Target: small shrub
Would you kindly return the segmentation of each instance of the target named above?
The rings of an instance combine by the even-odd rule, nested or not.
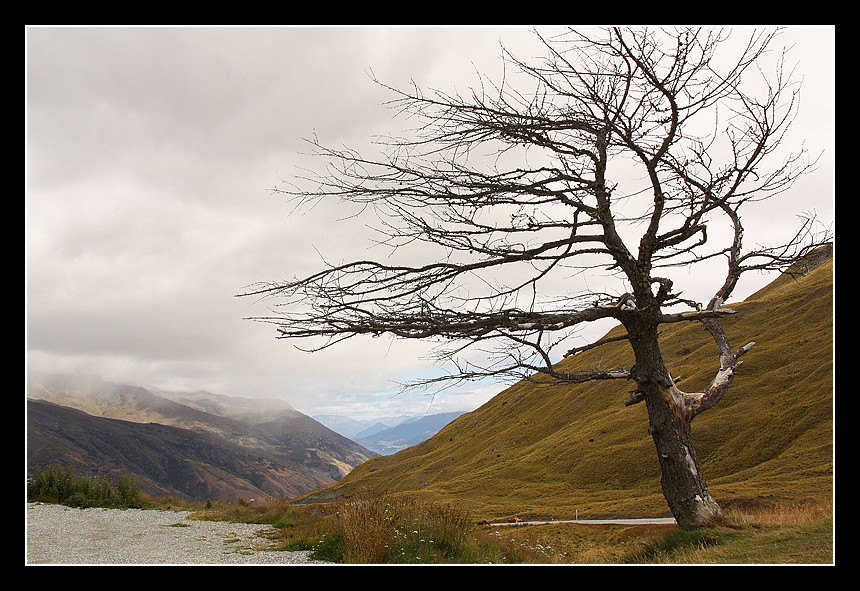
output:
[[[28,482],[27,491],[28,500],[57,503],[80,508],[92,507],[139,508],[143,506],[138,482],[123,475],[118,477],[116,483],[112,483],[107,477],[95,478],[75,477],[71,467],[49,466],[38,470]]]
[[[338,526],[337,533],[342,541],[343,562],[357,564],[368,564],[384,562],[388,545],[395,531],[393,515],[387,503],[370,500],[360,500],[346,503],[341,507],[338,513]]]

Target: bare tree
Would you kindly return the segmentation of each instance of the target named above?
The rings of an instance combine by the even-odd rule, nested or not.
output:
[[[389,334],[406,339],[435,339],[450,344],[439,352],[454,370],[438,379],[476,379],[502,375],[573,384],[598,379],[628,379],[636,384],[625,404],[645,402],[661,468],[663,493],[680,526],[702,527],[720,510],[705,484],[693,446],[690,420],[722,399],[753,342],[733,350],[719,320],[733,311],[722,306],[746,271],[783,269],[829,238],[815,233],[813,216],[804,217],[798,232],[777,246],[746,248],[740,211],[746,204],[783,193],[812,166],[804,150],[786,155],[778,149],[796,112],[798,87],[786,74],[781,58],[775,72],[765,76],[757,66],[778,32],[754,32],[731,62],[717,58],[727,37],[722,31],[686,29],[667,31],[609,29],[594,39],[576,30],[543,42],[548,57],[537,64],[525,63],[504,51],[505,61],[530,82],[528,94],[504,79],[495,85],[486,80],[466,95],[390,88],[393,108],[421,123],[405,138],[386,138],[380,155],[368,159],[352,149],[331,149],[312,139],[314,151],[328,162],[325,172],[301,179],[308,183],[275,189],[305,204],[333,198],[359,205],[378,219],[379,243],[391,249],[389,257],[330,265],[312,275],[289,282],[253,286],[247,293],[278,298],[277,314],[259,319],[277,324],[280,338],[323,338],[322,348],[357,335]],[[662,360],[658,332],[661,323],[701,322],[715,339],[720,357],[713,382],[701,392],[683,392]],[[606,340],[570,349],[571,339],[585,324],[611,318],[623,325],[635,361],[631,367],[558,371],[559,347],[568,355],[604,344]],[[727,262],[725,278],[708,302],[683,299],[663,270],[721,258]],[[625,287],[625,293],[580,288],[613,278]],[[745,92],[750,75],[755,77],[757,92]],[[730,227],[725,241],[711,228]],[[465,359],[478,350],[478,361]]]

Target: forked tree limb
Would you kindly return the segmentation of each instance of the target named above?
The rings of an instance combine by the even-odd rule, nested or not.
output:
[[[710,385],[701,392],[688,393],[680,390],[671,378],[663,383],[658,383],[658,388],[663,399],[670,408],[672,414],[681,420],[688,423],[698,414],[716,405],[723,397],[730,387],[738,369],[742,362],[739,358],[753,347],[755,343],[750,342],[734,352],[722,351],[720,357],[721,362],[720,367]],[[702,321],[717,341],[728,345],[725,335],[718,323],[710,320]]]

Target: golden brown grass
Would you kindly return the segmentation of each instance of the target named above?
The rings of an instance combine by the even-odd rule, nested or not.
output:
[[[490,532],[499,542],[528,551],[535,561],[568,564],[829,564],[834,561],[832,504],[826,499],[819,502],[788,506],[727,511],[713,527],[694,532],[683,532],[673,525],[655,525],[641,526],[564,524],[523,527],[497,527]]]
[[[606,525],[560,523],[545,525],[476,525],[465,513],[449,505],[414,500],[369,497],[323,505],[297,506],[274,500],[264,503],[218,503],[195,514],[199,518],[271,524],[274,528],[270,541],[283,550],[316,549],[321,559],[352,564],[385,563],[478,564],[495,563],[566,564],[830,564],[834,562],[833,511],[831,499],[788,505],[751,504],[726,510],[714,527],[687,533],[674,525]]]

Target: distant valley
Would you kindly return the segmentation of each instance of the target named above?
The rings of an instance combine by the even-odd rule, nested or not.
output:
[[[434,414],[417,417],[404,416],[383,418],[362,422],[350,418],[337,415],[323,415],[313,417],[318,421],[376,453],[383,455],[391,454],[425,441],[437,433],[449,423],[465,412],[461,411]]]

